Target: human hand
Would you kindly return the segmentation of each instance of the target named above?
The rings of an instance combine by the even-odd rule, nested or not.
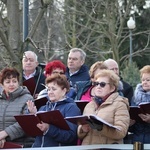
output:
[[[37,109],[35,105],[33,104],[35,103],[30,100],[27,101],[27,106],[29,111],[31,114],[35,114],[37,111]]]
[[[0,141],[4,139],[9,135],[3,130],[4,131],[0,131]]]
[[[46,132],[49,128],[50,125],[46,123],[42,122],[40,123],[38,123],[37,126],[41,131]]]
[[[6,140],[5,139],[1,139],[3,140],[0,140],[0,149],[4,147],[4,144]]]
[[[34,96],[34,99],[37,99],[39,94],[37,92]]]
[[[82,125],[82,127],[81,127],[83,132],[89,132],[91,130],[91,126],[90,128],[89,124],[84,124],[86,125]]]
[[[98,129],[96,130],[101,131],[103,127],[103,123],[98,123],[100,122],[97,123],[91,120],[87,120],[87,121],[89,125],[92,129]]]
[[[130,120],[130,125],[128,126],[130,126],[134,125],[136,121],[131,119]]]
[[[150,123],[150,114],[139,114],[139,117],[145,122]]]

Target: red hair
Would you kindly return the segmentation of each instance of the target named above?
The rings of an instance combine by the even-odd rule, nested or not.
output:
[[[59,60],[54,60],[48,63],[47,64],[45,67],[45,75],[51,75],[52,71],[57,68],[62,69],[64,72],[65,74],[66,70],[66,66]]]

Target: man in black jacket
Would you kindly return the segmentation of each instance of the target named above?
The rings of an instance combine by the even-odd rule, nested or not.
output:
[[[33,97],[35,97],[36,98],[39,92],[45,88],[42,84],[45,84],[45,74],[44,76],[42,68],[38,67],[38,58],[36,54],[32,51],[27,51],[25,52],[24,52],[22,60],[23,74],[23,83],[26,79],[27,80],[33,77],[35,82],[35,88],[33,94],[32,92]],[[32,86],[34,85],[30,85],[28,86]],[[30,87],[27,88],[30,89]]]
[[[122,77],[120,77],[119,72],[119,68],[118,64],[115,60],[111,59],[108,59],[104,61],[109,69],[114,71],[120,78],[120,80],[122,83],[123,87],[122,92],[124,97],[128,98],[129,104],[130,105],[131,105],[131,101],[133,96],[134,90],[133,92],[133,87],[127,83],[128,82],[123,81]],[[126,144],[130,144],[131,143],[132,135],[133,134],[127,134],[124,139],[124,143]]]
[[[122,77],[120,77],[119,72],[119,68],[118,64],[115,60],[108,58],[110,59],[105,60],[104,63],[106,63],[106,64],[109,69],[114,71],[120,78],[120,81],[122,82],[123,86],[122,92],[124,97],[128,98],[129,102],[129,105],[131,105],[131,100],[133,96],[133,87],[123,80]]]

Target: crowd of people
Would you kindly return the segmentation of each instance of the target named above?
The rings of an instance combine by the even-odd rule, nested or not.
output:
[[[70,146],[73,145],[112,144],[119,144],[128,143],[124,141],[128,136],[128,132],[132,133],[129,144],[130,143],[139,142],[145,144],[150,143],[150,114],[139,113],[139,117],[143,120],[140,123],[135,120],[130,119],[130,106],[139,106],[140,103],[150,103],[150,65],[144,66],[140,71],[141,81],[134,90],[130,84],[124,81],[120,74],[118,63],[112,59],[108,59],[104,61],[97,61],[88,69],[87,65],[85,64],[86,54],[81,48],[72,48],[68,55],[67,66],[59,60],[54,60],[47,63],[44,69],[39,67],[38,58],[35,52],[31,51],[27,51],[23,54],[22,63],[23,72],[22,73],[22,82],[33,78],[35,82],[35,86],[34,93],[31,94],[29,87],[20,84],[20,73],[14,68],[4,68],[0,74],[0,82],[1,86],[0,95],[0,148],[3,148],[6,142],[10,142],[20,144],[25,148],[34,147]],[[86,116],[94,115],[113,125],[115,128],[102,123],[92,122],[89,120],[83,124],[76,124],[66,121],[70,129],[66,130],[60,128],[55,125],[42,122],[37,124],[37,126],[43,133],[43,135],[32,137],[26,134],[14,117],[16,115],[35,114],[39,111],[51,111],[54,110],[59,110],[64,118],[82,115],[88,115]],[[47,103],[38,110],[35,105],[34,100],[42,96],[46,96],[48,100]],[[82,113],[75,101],[88,101]]]

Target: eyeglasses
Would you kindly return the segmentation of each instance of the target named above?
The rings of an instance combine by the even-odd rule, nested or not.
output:
[[[93,85],[96,86],[101,85],[99,86],[103,88],[107,85],[105,84],[109,84],[111,83],[101,82],[93,82]]]
[[[61,72],[53,71],[52,74],[64,74],[64,72]]]

